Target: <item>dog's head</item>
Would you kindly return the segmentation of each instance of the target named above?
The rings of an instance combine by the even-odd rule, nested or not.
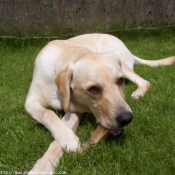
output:
[[[97,123],[101,124],[104,128],[113,129],[125,126],[131,122],[133,117],[131,110],[129,106],[126,102],[124,98],[123,90],[125,82],[125,79],[122,72],[121,67],[120,61],[117,56],[112,53],[105,53],[101,54],[97,53],[90,53],[85,54],[79,59],[74,63],[69,65],[66,69],[62,70],[56,78],[56,83],[63,102],[63,107],[64,111],[81,112],[91,112],[95,116]]]

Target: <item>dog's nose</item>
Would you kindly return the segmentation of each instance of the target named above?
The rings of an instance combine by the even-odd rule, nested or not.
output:
[[[122,126],[128,125],[130,122],[131,124],[131,122],[133,118],[133,114],[132,113],[127,111],[128,112],[123,112],[118,115],[116,119],[118,123]]]

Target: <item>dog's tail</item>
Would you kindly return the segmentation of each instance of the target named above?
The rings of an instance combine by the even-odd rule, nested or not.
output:
[[[170,57],[158,60],[145,60],[140,58],[133,55],[134,57],[135,64],[143,64],[154,67],[158,66],[167,65],[173,65],[171,64],[175,63],[175,56]]]

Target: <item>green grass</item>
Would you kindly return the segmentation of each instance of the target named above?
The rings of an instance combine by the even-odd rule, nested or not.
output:
[[[151,87],[144,97],[136,101],[130,97],[131,93],[137,88],[133,83],[128,82],[125,89],[126,100],[132,108],[135,118],[131,124],[125,128],[125,134],[120,138],[115,140],[109,139],[101,142],[98,146],[93,149],[89,149],[82,154],[65,154],[60,162],[57,172],[64,171],[70,175],[77,175],[81,174],[94,175],[175,175],[175,83],[175,65],[172,66],[153,68],[146,66],[136,66],[135,70],[139,75],[151,82]],[[51,135],[43,126],[39,124],[26,114],[24,107],[25,100],[32,77],[34,60],[38,52],[47,42],[46,40],[34,41],[29,40],[25,41],[17,40],[0,40],[0,134],[0,171],[17,171],[24,172],[30,170],[35,163],[36,160],[42,156],[53,139]],[[116,36],[123,40],[132,53],[140,57],[147,59],[157,59],[175,55],[175,29],[169,30],[130,32],[116,33]],[[86,141],[92,133],[95,127],[95,119],[90,115],[86,115],[80,126],[77,134],[82,142]]]

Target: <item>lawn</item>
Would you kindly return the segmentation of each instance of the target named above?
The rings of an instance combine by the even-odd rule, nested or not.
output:
[[[175,75],[175,65],[170,66],[153,68],[144,65],[135,67],[136,72],[151,83],[151,87],[144,97],[138,100],[132,99],[130,95],[136,89],[136,85],[128,81],[125,87],[125,92],[126,100],[133,110],[134,116],[133,122],[125,128],[124,135],[117,139],[108,138],[106,141],[102,141],[96,148],[89,149],[82,154],[64,154],[56,171],[58,175],[62,172],[68,175],[144,175],[175,175]],[[29,86],[32,79],[33,67],[35,58],[39,51],[49,40],[0,40],[0,134],[0,174],[13,172],[25,173],[30,170],[35,163],[44,153],[53,139],[50,133],[40,124],[27,115],[24,109],[25,98],[28,92]],[[119,37],[135,55],[145,59],[159,59],[175,55],[175,28],[166,30],[150,31],[141,31],[123,32],[115,33],[115,36]],[[93,116],[88,114],[84,118],[78,130],[77,134],[82,142],[86,141],[92,133],[96,126]]]

